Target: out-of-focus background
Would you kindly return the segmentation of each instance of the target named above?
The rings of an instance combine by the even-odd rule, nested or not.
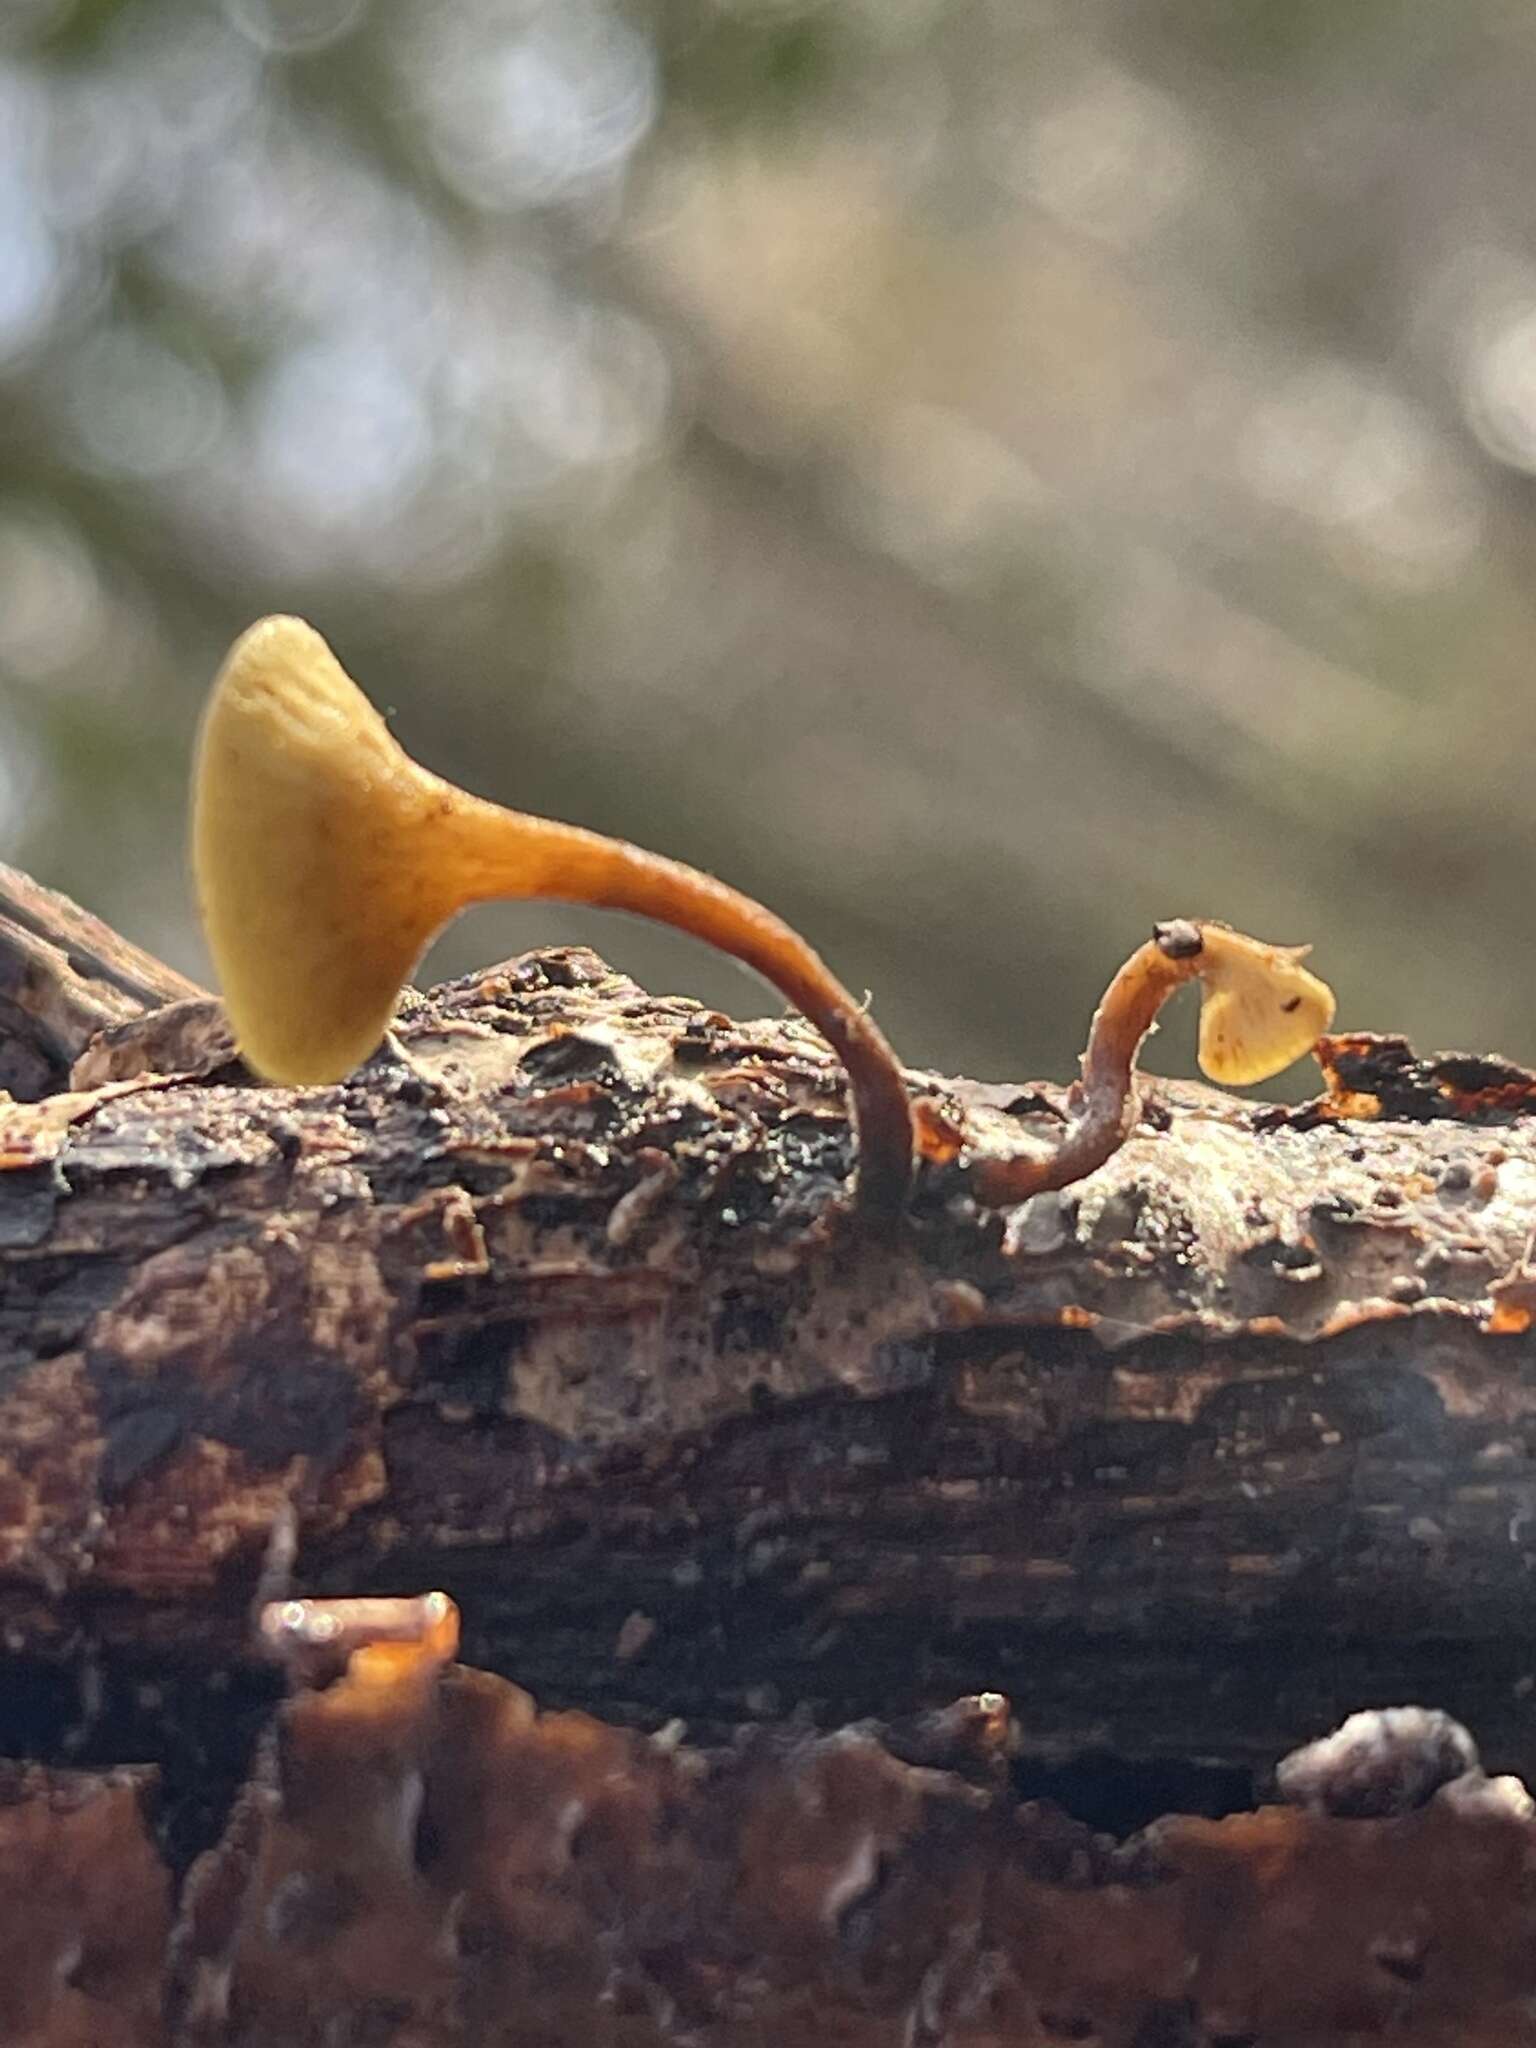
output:
[[[1157,916],[1218,915],[1272,939],[1312,938],[1349,1022],[1536,1060],[1536,10],[1523,0],[526,0],[0,0],[0,850],[192,973],[206,973],[183,872],[184,776],[199,700],[228,638],[263,610],[308,614],[426,762],[486,793],[627,835],[716,870],[797,921],[876,1010],[910,1061],[997,1075],[1068,1072],[1102,983]],[[688,941],[560,907],[502,907],[466,919],[430,963],[455,972],[547,938],[585,938],[649,981],[759,1013],[772,1001]],[[1153,1063],[1187,1072],[1188,1019],[1165,1035]]]

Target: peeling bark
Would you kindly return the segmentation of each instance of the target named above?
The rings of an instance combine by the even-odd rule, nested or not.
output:
[[[508,1682],[459,1667],[341,1683],[288,1705],[253,1804],[189,1881],[170,2008],[179,2039],[191,2044],[327,2043],[369,2011],[385,2039],[448,2044],[591,2039],[595,2019],[622,2041],[792,2042],[1014,2044],[1295,2043],[1385,2031],[1412,2048],[1535,2041],[1530,1800],[1458,1760],[1372,1822],[1275,1808],[1218,1822],[1174,1817],[1118,1847],[1045,1805],[1017,1806],[1006,1789],[1007,1703],[967,1700],[929,1721],[924,1766],[900,1759],[892,1731],[863,1728],[820,1738],[759,1731],[730,1750],[706,1755],[609,1727],[581,1713],[545,1714]],[[1400,1779],[1434,1759],[1441,1730],[1416,1726],[1367,1736],[1374,1769]],[[1421,1871],[1435,1871],[1435,1902],[1426,1909]],[[1317,1932],[1298,1954],[1297,1927]]]
[[[1009,1787],[1007,1702],[967,1699],[904,1730],[752,1731],[727,1750],[698,1751],[572,1712],[546,1713],[509,1681],[461,1666],[360,1668],[364,1652],[327,1691],[301,1692],[285,1706],[217,1845],[196,1863],[170,1915],[170,1883],[143,1822],[145,1787],[126,1776],[26,1772],[0,1785],[0,1923],[14,1938],[0,1992],[11,2048],[327,2048],[361,2041],[407,2048],[521,2048],[527,2041],[756,2048],[759,2043],[1041,2048],[1066,2041],[1112,2048],[1313,2048],[1390,2036],[1402,2048],[1516,2048],[1536,2041],[1536,1912],[1530,1880],[1536,1832],[1522,1787],[1483,1777],[1467,1738],[1432,1715],[1382,1717],[1303,1764],[1312,1802],[1223,1818],[1170,1817],[1119,1845],[1044,1803],[1018,1804]],[[1369,1786],[1386,1795],[1374,1818],[1343,1818],[1330,1807]]]
[[[153,1795],[154,1772],[141,1769],[87,1773],[0,1762],[0,2037],[12,2048],[146,2048],[163,2040],[164,1971],[172,1924],[172,1880],[153,1842],[147,1809]]]
[[[44,888],[21,872],[0,862],[0,1090],[30,1101],[64,1086],[72,1062],[96,1032],[138,1017],[146,1010],[192,998],[206,998],[206,992],[145,953],[65,897]]]

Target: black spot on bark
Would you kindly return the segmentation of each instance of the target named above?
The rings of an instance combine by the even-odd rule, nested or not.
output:
[[[162,1403],[124,1409],[107,1423],[105,1443],[98,1470],[98,1490],[103,1501],[117,1500],[139,1478],[177,1449],[185,1436],[185,1413]]]

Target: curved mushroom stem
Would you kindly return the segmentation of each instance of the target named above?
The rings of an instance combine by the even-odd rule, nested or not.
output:
[[[1161,1007],[1177,989],[1195,978],[1205,984],[1199,1059],[1204,1070],[1215,1080],[1245,1083],[1269,1078],[1304,1053],[1333,1019],[1333,992],[1298,963],[1307,949],[1269,946],[1214,922],[1176,920],[1161,925],[1118,971],[1093,1015],[1079,1079],[1069,1090],[1067,1131],[1051,1152],[978,1160],[970,1182],[977,1200],[989,1207],[1013,1206],[1040,1192],[1062,1188],[1092,1173],[1119,1149],[1135,1125],[1141,1104],[1134,1080],[1138,1053]]]
[[[767,909],[711,877],[623,841],[484,801],[432,774],[406,755],[318,634],[299,619],[276,617],[247,629],[226,658],[203,718],[194,779],[193,856],[203,921],[238,1044],[253,1070],[278,1083],[323,1085],[342,1078],[378,1048],[401,991],[430,939],[471,902],[546,897],[636,912],[697,935],[760,972],[825,1035],[847,1068],[860,1148],[856,1201],[866,1217],[888,1220],[900,1214],[912,1172],[913,1121],[903,1073],[883,1034],[807,943]]]
[[[912,1175],[914,1138],[912,1110],[901,1067],[884,1034],[799,933],[756,901],[701,871],[621,840],[549,819],[514,813],[443,785],[454,804],[448,841],[459,864],[454,874],[454,890],[464,904],[515,895],[539,895],[634,913],[688,932],[734,957],[760,974],[819,1030],[847,1070],[859,1141],[856,1198],[862,1213],[888,1222],[900,1213]]]

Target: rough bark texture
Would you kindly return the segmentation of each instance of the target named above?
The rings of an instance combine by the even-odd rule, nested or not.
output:
[[[129,1651],[223,1664],[241,1650],[248,1586],[277,1512],[298,1505],[306,1588],[444,1584],[463,1600],[475,1658],[594,1708],[728,1725],[773,1703],[836,1717],[1001,1685],[1041,1745],[1248,1760],[1272,1756],[1362,1699],[1430,1695],[1468,1718],[1504,1761],[1529,1762],[1527,1613],[1535,1534],[1533,1345],[1519,1281],[1536,1191],[1536,1123],[1512,1072],[1420,1069],[1383,1044],[1337,1047],[1351,1111],[1371,1088],[1394,1114],[1339,1119],[1333,1104],[1278,1111],[1175,1085],[1151,1089],[1143,1131],[1093,1180],[999,1218],[969,1204],[956,1149],[1014,1146],[1049,1130],[1051,1091],[924,1081],[930,1149],[905,1239],[890,1249],[863,1239],[836,1199],[851,1156],[837,1070],[798,1023],[735,1024],[684,1002],[654,1000],[586,954],[550,953],[416,1000],[401,1027],[413,1065],[383,1057],[345,1086],[298,1096],[245,1082],[195,1004],[182,1011],[203,1078],[147,1073],[5,1110],[0,1153],[0,1619],[13,1655]],[[613,1655],[633,1613],[651,1624],[643,1653]]]
[[[46,889],[21,872],[0,862],[0,1090],[29,1101],[64,1086],[72,1060],[93,1034],[139,1016],[146,1010],[192,998],[206,998],[206,992],[140,950],[59,893]]]
[[[1493,1768],[1536,1769],[1527,1615],[1536,1536],[1536,1288],[1525,1272],[1536,1193],[1536,1083],[1492,1061],[1419,1062],[1395,1040],[1332,1040],[1325,1097],[1290,1111],[1158,1083],[1134,1139],[1092,1180],[999,1217],[968,1198],[969,1159],[1050,1139],[1060,1092],[917,1077],[926,1158],[901,1242],[872,1243],[840,1205],[852,1148],[837,1068],[798,1022],[736,1024],[687,1002],[655,1000],[584,952],[547,952],[408,1002],[401,1040],[344,1087],[294,1094],[250,1084],[207,1001],[185,1000],[146,1024],[68,1014],[32,987],[16,1042],[49,1016],[51,1078],[80,1053],[71,1087],[0,1107],[0,1746],[79,1766],[154,1762],[163,1773],[154,1837],[176,1873],[216,1836],[274,1689],[251,1663],[249,1601],[274,1526],[296,1514],[303,1591],[449,1589],[464,1609],[468,1655],[561,1706],[717,1742],[747,1722],[901,1717],[995,1687],[1013,1696],[1010,1791],[1067,1793],[1081,1818],[1129,1827],[1176,1803],[1216,1812],[1249,1802],[1253,1773],[1359,1705],[1425,1698],[1475,1726]],[[1413,2041],[1510,2040],[1509,2001],[1528,1997],[1530,1822],[1510,1808],[1343,1822],[1289,1814],[1176,1825],[1158,1885],[1060,1891],[1011,1801],[916,1778],[866,1743],[781,1735],[717,1766],[609,1729],[589,1734],[637,1811],[587,1866],[560,1831],[527,1850],[529,1881],[571,1907],[565,1934],[531,1934],[498,1892],[475,1992],[457,1964],[420,2009],[397,1986],[326,2033],[185,1987],[178,2039],[567,2041],[599,1991],[613,2040],[798,2040],[834,2011],[848,2041],[1307,2041],[1411,2018]],[[410,1877],[355,1955],[414,1955],[495,1847],[496,1800],[526,1805],[553,1767],[530,1735],[439,1874],[413,1833]],[[1286,1945],[1369,1879],[1411,1932],[1357,1928],[1339,1954],[1366,1973],[1292,2009]],[[852,1803],[869,1928],[850,1944],[827,1872],[854,1850],[798,1851],[795,1814],[845,1811],[811,1770],[867,1772]],[[400,1766],[415,1798],[474,1748],[440,1732],[458,1712],[555,1730],[490,1675],[465,1674],[424,1707],[438,1763]],[[275,1907],[242,1935],[246,1880],[221,1924],[228,1984],[269,1983]],[[626,1989],[638,1898],[672,1899],[681,1959]],[[1209,1989],[1214,1901],[1263,1917],[1287,1885],[1276,1952],[1242,1937]],[[726,1917],[694,1941],[720,1889],[802,1897],[773,1938]],[[229,1822],[269,1851],[287,1793],[277,1764]],[[80,1804],[133,1856],[126,1780],[92,1777]],[[1486,1990],[1368,1959],[1412,1933]],[[549,1996],[529,2035],[491,2029],[484,2000],[527,1999]],[[76,2015],[16,2039],[123,2041]],[[767,1756],[773,1820],[747,1830],[748,1784]],[[70,1806],[31,1778],[4,1812]],[[1270,1971],[1280,2003],[1244,2018]],[[1038,1975],[1049,1952],[1077,1989]]]
[[[1464,1736],[1433,1715],[1376,1716],[1359,1737],[1299,1761],[1309,1803],[1211,1820],[1172,1815],[1121,1845],[1008,1788],[1006,1703],[988,1695],[897,1729],[751,1732],[728,1750],[703,1753],[572,1712],[545,1714],[507,1680],[459,1666],[359,1673],[357,1659],[337,1683],[286,1704],[218,1843],[192,1867],[177,1898],[152,1838],[153,1785],[145,1773],[15,1770],[0,1779],[0,2015],[9,2048],[458,2048],[607,2041],[632,2047],[919,2043],[966,2048],[1309,2048],[1390,2038],[1402,2048],[1519,2048],[1536,2040],[1536,1826],[1521,1788],[1482,1776]]]

